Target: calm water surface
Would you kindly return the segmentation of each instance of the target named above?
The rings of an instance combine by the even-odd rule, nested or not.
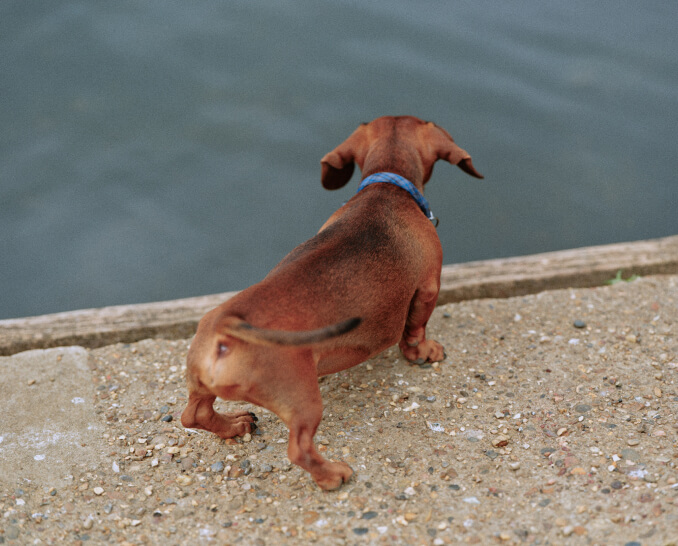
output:
[[[485,181],[474,180],[450,165],[439,163],[427,188],[448,263],[452,263],[678,234],[677,138],[678,128],[678,3],[661,1],[542,2],[354,1],[234,2],[3,0],[0,11],[0,319],[90,307],[178,298],[244,288],[262,278],[292,247],[314,234],[327,217],[356,191],[358,176],[344,189],[331,193],[321,189],[319,161],[360,123],[385,114],[412,114],[442,124],[470,154]]]

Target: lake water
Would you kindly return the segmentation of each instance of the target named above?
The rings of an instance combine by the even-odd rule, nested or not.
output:
[[[662,1],[470,2],[391,0],[364,2],[335,0],[243,2],[4,0],[0,5],[0,319],[83,308],[170,299],[241,289],[261,279],[289,250],[315,233],[327,217],[356,191],[358,176],[342,190],[329,192],[321,188],[319,160],[363,122],[385,114],[413,114],[444,126],[470,154],[485,180],[479,182],[446,163],[438,163],[426,194],[437,217],[447,264],[678,234],[678,138],[678,3]]]

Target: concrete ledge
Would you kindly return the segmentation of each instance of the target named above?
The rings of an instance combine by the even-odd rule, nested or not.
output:
[[[597,246],[518,257],[480,261],[444,266],[442,273],[442,283],[438,304],[442,304],[482,298],[503,298],[540,292],[545,290],[572,287],[588,287],[601,285],[622,270],[624,279],[633,274],[641,276],[678,273],[678,235],[664,238],[636,242]],[[116,306],[0,321],[0,355],[9,355],[27,350],[72,345],[94,348],[120,342],[132,342],[148,338],[180,339],[192,336],[199,320],[207,312],[236,293],[227,292],[221,294],[146,304]]]

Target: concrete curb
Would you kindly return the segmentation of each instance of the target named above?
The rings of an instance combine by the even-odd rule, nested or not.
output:
[[[545,290],[573,287],[579,288],[597,286],[614,277],[621,270],[625,279],[633,274],[641,276],[678,273],[678,235],[658,239],[589,247],[517,257],[480,261],[444,266],[441,278],[442,283],[438,305],[479,298],[503,298],[541,292]],[[148,338],[180,339],[192,336],[199,321],[206,312],[236,293],[226,292],[218,294],[177,300],[142,304],[115,306],[0,321],[0,355],[5,356],[28,350],[70,345],[94,348],[120,342],[129,343]]]

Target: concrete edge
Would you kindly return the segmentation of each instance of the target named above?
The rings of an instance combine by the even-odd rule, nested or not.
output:
[[[442,276],[438,305],[472,299],[509,297],[530,294],[552,289],[600,286],[622,271],[624,279],[634,275],[678,274],[678,235],[657,239],[597,246],[517,257],[479,261],[443,266]],[[212,295],[152,303],[116,306],[59,313],[34,317],[0,320],[0,357],[28,350],[73,345],[95,348],[119,342],[129,343],[152,337],[178,339],[192,336],[199,320],[207,312],[232,296],[237,292],[228,292]]]

